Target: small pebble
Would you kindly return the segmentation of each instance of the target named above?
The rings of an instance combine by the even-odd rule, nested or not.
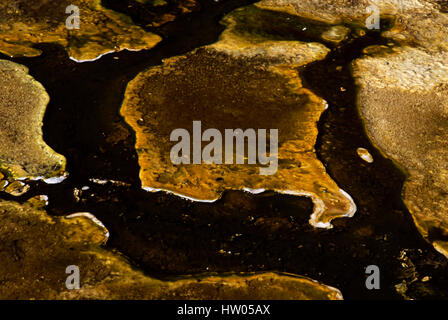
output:
[[[358,156],[363,160],[369,163],[373,163],[374,161],[373,157],[372,156],[367,149],[363,148],[358,148],[357,151]]]
[[[9,183],[7,180],[3,180],[1,181],[0,182],[0,191],[4,191],[6,187]]]
[[[6,187],[5,192],[6,192],[14,196],[20,196],[26,193],[30,188],[30,186],[20,181],[15,181],[11,183]]]

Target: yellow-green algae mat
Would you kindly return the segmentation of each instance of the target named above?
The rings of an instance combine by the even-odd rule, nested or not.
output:
[[[40,0],[1,0],[0,5],[0,52],[12,56],[37,56],[42,52],[32,46],[39,43],[55,43],[64,47],[72,59],[79,61],[87,61],[96,59],[104,54],[125,49],[134,50],[149,49],[155,46],[162,39],[157,35],[146,31],[135,25],[129,17],[109,9],[104,8],[101,4],[101,0],[60,0],[56,1]],[[78,6],[80,19],[79,29],[67,29],[66,21],[69,16],[66,12],[67,7],[71,5]]]
[[[102,247],[108,239],[107,229],[91,214],[84,212],[73,213],[63,217],[50,217],[44,209],[45,204],[40,197],[35,197],[22,204],[11,201],[0,201],[0,277],[2,281],[0,288],[0,299],[245,299],[284,299],[301,300],[305,299],[336,300],[342,299],[341,291],[308,278],[290,274],[262,273],[255,274],[201,275],[173,281],[163,281],[150,277],[135,269],[119,254],[110,252]],[[67,275],[65,271],[68,265],[76,265],[82,274],[80,290],[67,290],[65,283]]]
[[[383,36],[395,42],[387,46],[376,46],[365,49],[365,56],[353,62],[354,77],[359,88],[358,101],[359,110],[371,139],[385,155],[398,163],[408,175],[402,194],[403,199],[411,214],[419,231],[440,252],[448,258],[448,176],[448,16],[442,8],[443,2],[435,0],[375,0],[383,19],[392,19],[393,25],[391,29],[383,32]],[[329,2],[325,0],[264,0],[256,4],[258,7],[287,13],[316,20],[364,25],[369,14],[364,9],[373,3],[366,0],[353,1],[339,0]]]
[[[239,23],[245,23],[251,12],[250,7],[237,10],[224,19],[227,28],[217,43],[197,49],[185,55],[164,60],[163,65],[150,68],[140,74],[128,84],[121,112],[126,121],[136,131],[136,149],[138,154],[142,187],[151,191],[163,190],[196,200],[213,201],[220,197],[225,190],[230,189],[257,192],[264,190],[272,190],[283,193],[310,197],[314,203],[314,211],[309,222],[316,227],[330,228],[332,219],[339,217],[352,217],[357,208],[350,196],[338,187],[326,172],[324,165],[318,160],[314,148],[318,132],[316,123],[327,106],[325,101],[303,87],[297,69],[314,61],[324,59],[329,51],[323,44],[273,40],[260,33],[239,32],[245,28],[237,28]],[[222,132],[226,129],[275,128],[279,129],[278,170],[274,175],[260,175],[258,165],[187,164],[173,165],[170,159],[170,150],[174,143],[170,141],[170,132],[178,128],[190,129],[194,120],[200,120],[204,128],[215,128]]]
[[[49,101],[49,97],[43,86],[29,75],[27,67],[8,61],[0,60],[0,111],[2,118],[0,125],[0,168],[11,175],[13,179],[23,178],[34,179],[49,179],[61,176],[65,173],[65,158],[51,149],[42,139],[42,123],[46,107]]]

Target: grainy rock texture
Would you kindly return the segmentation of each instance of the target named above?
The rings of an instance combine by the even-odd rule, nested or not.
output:
[[[320,0],[263,0],[255,5],[261,8],[284,12],[299,16],[337,24],[343,23],[363,27],[370,14],[366,8],[374,4],[378,7],[381,18],[392,21],[392,27],[387,30],[382,29],[382,35],[400,45],[391,47],[372,47],[365,50],[366,56],[354,62],[354,75],[360,90],[358,103],[368,131],[372,139],[386,155],[394,160],[410,175],[403,189],[403,198],[411,213],[420,232],[432,242],[437,249],[448,257],[448,183],[447,141],[448,129],[447,123],[448,39],[448,17],[444,2],[432,0],[379,0],[375,1],[361,0],[357,1],[345,0],[328,1]],[[380,26],[384,27],[384,19]]]
[[[33,47],[37,43],[56,43],[65,47],[71,57],[79,61],[96,59],[103,54],[113,51],[119,51],[124,49],[137,50],[153,48],[161,39],[161,38],[134,25],[129,17],[103,7],[100,0],[63,0],[59,1],[37,0],[31,2],[24,0],[5,0],[0,3],[0,52],[13,56],[35,56],[40,54],[40,50]],[[68,5],[76,5],[79,9],[80,24],[78,29],[69,30],[66,26],[66,21],[70,14],[65,12]]]
[[[215,200],[227,189],[269,190],[311,197],[315,205],[310,223],[318,227],[331,227],[330,221],[337,217],[354,215],[356,208],[350,197],[328,176],[322,163],[317,159],[314,149],[317,133],[317,123],[321,114],[326,109],[326,102],[302,86],[297,68],[325,57],[328,51],[322,44],[272,40],[267,32],[256,28],[241,33],[242,13],[238,11],[223,19],[228,26],[218,43],[200,48],[186,55],[165,60],[162,66],[153,67],[141,73],[128,85],[121,113],[136,132],[137,138],[136,147],[141,168],[140,175],[143,187],[153,190],[163,189],[185,196],[201,200]],[[193,120],[201,120],[203,129],[215,128],[224,133],[224,129],[279,129],[278,171],[272,175],[259,175],[259,165],[250,165],[190,164],[174,165],[170,159],[170,150],[175,143],[170,141],[170,133],[177,128],[191,129]]]
[[[255,5],[261,8],[288,13],[292,15],[296,15],[332,24],[335,24],[344,22],[356,22],[360,21],[367,16],[365,8],[370,4],[368,0],[361,0],[357,1],[349,0],[333,0],[331,1],[323,0],[263,0],[255,4]]]
[[[439,251],[448,257],[448,174],[448,86],[448,16],[440,11],[440,7],[436,1],[415,1],[400,2],[395,25],[382,35],[398,41],[404,47],[397,49],[381,49],[371,56],[367,56],[355,62],[354,73],[360,88],[359,97],[359,107],[372,140],[390,157],[403,167],[409,175],[403,190],[403,199],[410,211],[419,230],[435,247]]]
[[[9,61],[0,60],[0,111],[2,118],[0,125],[0,168],[10,173],[13,178],[48,178],[62,175],[65,169],[65,158],[51,149],[43,140],[41,128],[45,110],[49,101],[49,97],[42,85],[30,76],[26,67]]]
[[[386,54],[382,56],[366,57],[357,61],[354,72],[360,87],[359,100],[360,111],[373,141],[390,157],[398,162],[409,174],[403,190],[403,198],[413,217],[420,232],[432,242],[438,250],[448,256],[448,245],[443,241],[448,235],[448,84],[448,53],[429,54],[422,50],[406,47],[395,53]]]
[[[389,30],[383,33],[384,36],[393,39],[402,44],[417,44],[424,47],[441,48],[447,49],[448,37],[446,30],[446,26],[448,22],[448,16],[440,12],[441,6],[440,1],[430,0],[357,0],[334,0],[330,1],[324,0],[262,0],[255,5],[258,7],[277,11],[286,12],[290,14],[334,24],[339,24],[343,23],[365,28],[367,18],[372,15],[372,11],[367,11],[367,8],[373,5],[377,5],[381,19],[390,19],[393,23],[393,27]],[[384,23],[379,25],[384,27]]]
[[[0,299],[343,299],[338,289],[326,286],[307,278],[291,275],[284,275],[271,273],[242,275],[208,276],[171,281],[163,281],[148,277],[131,267],[125,259],[118,254],[106,250],[101,247],[107,240],[107,230],[89,213],[79,213],[57,218],[49,217],[43,208],[44,202],[37,197],[23,204],[7,201],[0,201],[0,277],[2,281],[0,288]],[[66,278],[70,275],[66,271],[67,266],[78,266],[80,273],[80,290],[70,290],[66,289]]]

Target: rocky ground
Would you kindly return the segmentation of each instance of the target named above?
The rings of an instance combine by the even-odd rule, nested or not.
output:
[[[253,4],[249,1],[149,1],[88,0],[64,2],[6,0],[0,4],[0,107],[4,120],[0,126],[0,230],[0,299],[343,299],[418,299],[447,297],[448,246],[447,177],[447,122],[448,38],[446,6],[438,0],[379,0],[375,3],[381,15],[381,30],[366,29],[369,1],[263,0]],[[243,164],[175,165],[170,161],[170,132],[177,128],[189,128],[198,119],[204,128],[275,128],[279,129],[278,166],[273,175],[258,175],[259,166]],[[380,291],[365,288],[365,266],[378,265],[382,273]],[[80,267],[81,289],[67,290],[65,268],[71,264]],[[67,30],[65,22],[68,3],[80,7],[80,29]]]

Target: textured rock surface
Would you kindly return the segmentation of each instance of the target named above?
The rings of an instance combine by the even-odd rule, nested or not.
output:
[[[126,16],[102,7],[101,0],[67,0],[57,1],[39,0],[31,2],[24,0],[5,0],[0,3],[0,52],[13,56],[35,56],[40,54],[40,51],[32,46],[39,43],[56,43],[65,47],[71,57],[79,61],[96,59],[103,54],[113,51],[119,51],[124,49],[137,50],[152,48],[160,41],[160,37],[132,24],[131,20]],[[75,5],[79,7],[80,13],[80,28],[71,30],[66,29],[66,20],[69,16],[66,12],[66,8],[70,5]]]
[[[59,218],[49,217],[43,208],[44,203],[37,197],[21,205],[15,202],[0,201],[0,277],[2,281],[0,288],[0,299],[342,299],[341,293],[336,289],[318,283],[308,278],[270,273],[254,275],[204,276],[200,282],[195,278],[173,281],[162,281],[145,276],[139,271],[133,269],[124,258],[118,254],[103,250],[100,246],[107,241],[107,230],[90,215],[81,213]],[[81,285],[80,290],[67,290],[64,284],[68,275],[65,271],[68,265],[79,266]]]
[[[373,141],[390,157],[395,160],[410,174],[403,191],[403,197],[421,233],[437,246],[441,252],[448,256],[447,244],[439,241],[448,236],[448,97],[448,64],[448,53],[430,54],[418,49],[404,48],[397,53],[386,54],[381,57],[365,57],[356,62],[355,72],[360,88],[359,100],[360,110]]]
[[[297,17],[297,14],[290,15],[288,11],[284,12],[277,11],[273,8],[264,9],[260,2],[253,5],[237,9],[223,18],[222,23],[227,27],[221,37],[221,44],[225,44],[232,45],[233,51],[239,46],[243,48],[247,47],[247,43],[251,42],[260,45],[264,42],[267,46],[276,41],[296,40],[298,38],[307,38],[312,39],[321,38],[322,42],[333,44],[338,44],[349,37],[350,28],[342,25],[330,25],[325,21],[321,21],[313,19],[308,19],[304,16]]]
[[[435,247],[439,251],[448,257],[448,245],[446,241],[448,234],[448,139],[448,89],[447,85],[448,77],[448,16],[440,11],[436,1],[410,1],[401,3],[401,8],[398,12],[397,22],[390,31],[383,33],[404,45],[413,44],[413,48],[406,46],[400,49],[390,50],[379,50],[378,54],[358,60],[355,64],[354,74],[360,87],[359,100],[360,110],[372,138],[385,153],[400,164],[410,174],[403,190],[403,199],[410,211],[419,230]]]
[[[445,27],[448,22],[448,16],[440,12],[441,5],[440,1],[432,0],[378,0],[374,1],[364,0],[336,0],[332,1],[320,0],[263,0],[256,4],[258,7],[287,13],[334,24],[345,23],[356,25],[364,28],[366,25],[366,20],[372,13],[366,11],[368,7],[375,3],[378,7],[381,18],[386,19],[390,19],[393,23],[393,27],[389,30],[383,33],[384,36],[395,40],[401,44],[416,44],[426,47],[447,49],[448,39],[448,34]]]
[[[383,36],[393,39],[404,47],[398,48],[375,47],[365,50],[367,56],[356,61],[354,65],[354,75],[360,88],[358,103],[367,128],[372,139],[385,154],[397,162],[410,175],[403,189],[403,198],[413,217],[420,232],[432,242],[438,250],[448,256],[448,247],[445,240],[448,234],[447,143],[448,129],[446,120],[448,110],[447,97],[448,66],[446,62],[448,57],[448,16],[440,12],[440,7],[436,1],[392,1],[377,1],[383,17],[394,13],[394,24],[390,30],[383,32]],[[352,19],[362,21],[352,10],[342,7]],[[338,15],[340,9],[335,9],[331,11]],[[326,7],[322,4],[315,12]]]
[[[347,0],[335,0],[333,1],[321,0],[263,0],[255,4],[255,5],[261,8],[277,11],[286,12],[293,15],[296,15],[333,24],[337,24],[343,22],[355,22],[357,23],[362,20],[367,16],[365,9],[370,3],[368,0],[361,0],[357,1]]]
[[[238,11],[223,19],[229,27],[216,44],[198,49],[186,55],[165,60],[162,66],[157,66],[139,74],[128,86],[121,113],[137,133],[136,149],[139,157],[141,185],[147,188],[168,190],[184,196],[202,200],[218,199],[225,189],[245,189],[256,190],[265,189],[312,197],[315,207],[310,221],[314,226],[330,227],[330,221],[336,217],[352,216],[356,209],[352,200],[327,174],[324,167],[315,155],[314,146],[317,135],[316,123],[326,106],[326,102],[302,87],[297,67],[326,57],[328,49],[320,44],[295,41],[274,41],[270,36],[255,28],[249,34],[240,32],[238,23],[244,21]],[[222,132],[226,129],[247,128],[279,129],[279,167],[276,174],[269,176],[259,175],[259,165],[173,165],[170,160],[170,149],[175,143],[169,141],[171,131],[177,128],[191,129],[193,120],[202,120],[202,128],[216,128]]]
[[[336,23],[348,23],[363,27],[369,14],[365,8],[374,3],[378,6],[381,17],[392,21],[392,27],[381,34],[385,37],[390,38],[403,48],[374,47],[364,50],[367,56],[355,62],[354,74],[360,87],[359,100],[360,110],[372,139],[388,157],[392,158],[408,172],[409,176],[403,191],[403,198],[411,213],[420,232],[431,241],[438,250],[448,256],[448,245],[446,240],[448,235],[447,138],[448,127],[446,122],[448,109],[447,98],[448,64],[448,16],[445,12],[446,6],[443,2],[432,0],[400,0],[356,1],[340,0],[336,1],[312,0],[263,0],[255,5],[261,8],[285,12],[303,17]]]
[[[42,122],[45,110],[49,100],[48,95],[42,85],[36,81],[29,75],[26,67],[8,61],[0,60],[0,111],[2,118],[0,125],[0,167],[4,170],[9,172],[13,178],[25,177],[30,178],[48,178],[61,175],[65,169],[65,158],[52,150],[42,139]]]

